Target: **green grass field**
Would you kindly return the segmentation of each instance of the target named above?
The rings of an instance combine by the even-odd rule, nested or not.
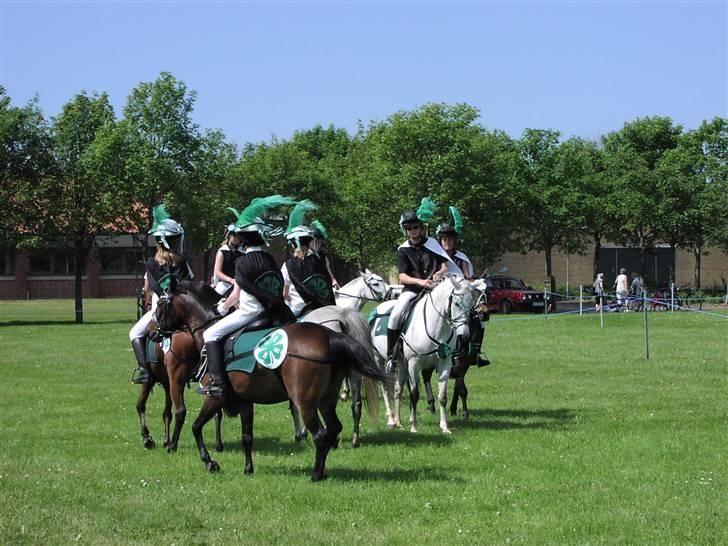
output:
[[[135,409],[138,388],[127,383],[134,364],[127,337],[135,310],[132,299],[85,301],[85,325],[73,325],[73,301],[0,302],[0,365],[4,376],[0,391],[0,544],[490,544],[728,544],[728,319],[684,313],[650,313],[651,360],[645,360],[642,314],[607,314],[603,330],[596,315],[511,320],[495,317],[487,325],[485,349],[494,365],[468,373],[471,417],[467,426],[459,417],[451,419],[452,436],[440,434],[435,416],[421,414],[419,435],[385,429],[384,420],[362,422],[362,448],[350,448],[351,419],[347,403],[338,407],[345,427],[340,448],[329,455],[328,481],[314,485],[309,480],[314,451],[310,440],[296,446],[286,405],[256,407],[255,477],[243,476],[239,419],[223,422],[225,452],[214,456],[223,469],[219,475],[207,475],[198,457],[189,428],[202,399],[188,390],[190,410],[177,454],[142,449]],[[155,439],[161,444],[162,391],[153,394],[148,414]],[[212,424],[205,431],[211,445]]]

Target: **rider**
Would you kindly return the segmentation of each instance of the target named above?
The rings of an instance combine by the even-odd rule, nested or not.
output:
[[[454,262],[462,271],[465,278],[469,280],[474,280],[474,267],[467,255],[456,249],[459,236],[462,231],[462,219],[456,207],[450,206],[449,209],[453,219],[453,223],[446,221],[441,223],[436,230],[436,235],[442,247]],[[470,342],[472,349],[477,352],[476,362],[478,367],[486,366],[491,363],[487,360],[482,358],[479,353],[484,334],[484,329],[478,314],[474,309],[469,319]]]
[[[325,252],[322,247],[324,242],[328,237],[327,231],[322,223],[317,219],[311,223],[311,228],[313,229],[314,239],[313,244],[314,252],[324,260],[329,274],[332,286],[335,290],[339,290],[340,286],[333,273],[328,255]]]
[[[403,291],[396,301],[390,316],[387,331],[387,354],[386,373],[393,374],[396,368],[396,362],[394,358],[394,349],[401,332],[402,320],[409,305],[423,290],[432,284],[432,278],[435,273],[444,273],[448,271],[447,263],[451,260],[437,242],[426,235],[424,222],[430,219],[435,208],[434,203],[427,198],[423,198],[422,203],[417,212],[410,210],[404,212],[400,218],[400,227],[408,239],[398,247],[397,256],[399,272],[399,282],[404,285]]]
[[[269,245],[271,239],[277,232],[261,218],[269,208],[295,203],[291,198],[275,195],[265,198],[256,198],[239,216],[235,226],[246,252],[238,258],[235,265],[234,287],[230,296],[218,303],[217,311],[224,318],[204,331],[203,335],[211,383],[201,392],[213,396],[222,396],[224,390],[223,337],[247,325],[265,311],[269,312],[272,319],[280,323],[291,322],[293,318],[283,299],[282,291],[283,281],[274,258],[262,248]],[[239,303],[239,309],[227,315],[231,307]]]
[[[284,281],[284,297],[292,312],[297,317],[315,309],[329,305],[336,305],[329,272],[325,259],[314,251],[314,230],[309,226],[303,223],[306,211],[315,209],[316,205],[307,200],[298,203],[292,211],[286,236],[291,254],[282,267],[281,271]]]
[[[152,290],[152,303],[150,311],[144,314],[128,333],[138,366],[130,382],[137,384],[147,384],[151,381],[151,377],[147,361],[146,347],[147,327],[153,319],[159,297],[169,285],[171,276],[175,276],[180,279],[192,279],[194,276],[188,263],[183,256],[184,246],[184,227],[169,216],[163,203],[153,209],[154,222],[149,235],[156,238],[156,248],[155,255],[146,261],[146,272],[144,278],[144,293],[148,294]]]
[[[235,265],[237,258],[244,254],[244,249],[241,244],[241,238],[240,234],[236,232],[235,224],[231,224],[226,228],[225,242],[221,245],[216,254],[213,275],[213,287],[220,295],[224,296],[228,294],[233,287],[235,271]]]

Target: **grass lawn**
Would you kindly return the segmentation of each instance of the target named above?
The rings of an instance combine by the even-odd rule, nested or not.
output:
[[[452,417],[452,436],[440,434],[435,416],[421,414],[419,435],[385,429],[383,414],[377,422],[362,420],[362,448],[350,447],[351,420],[347,403],[338,410],[345,427],[340,448],[329,455],[327,481],[316,485],[308,481],[315,454],[310,440],[295,445],[286,405],[256,406],[255,477],[243,476],[239,420],[224,421],[225,452],[213,455],[223,468],[219,476],[205,473],[189,429],[202,399],[188,390],[188,418],[177,454],[142,448],[135,408],[138,388],[127,383],[134,363],[127,336],[136,309],[132,299],[85,300],[85,325],[73,325],[73,301],[0,302],[0,471],[0,544],[227,544],[482,544],[501,543],[728,544],[728,319],[685,313],[650,313],[651,360],[645,360],[642,314],[607,314],[601,330],[598,316],[494,318],[487,324],[485,350],[494,365],[468,373],[470,423]],[[154,392],[147,412],[153,435],[160,445],[162,392]],[[212,424],[205,431],[211,447]]]

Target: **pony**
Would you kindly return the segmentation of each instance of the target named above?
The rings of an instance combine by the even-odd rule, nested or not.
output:
[[[376,365],[372,356],[360,343],[348,336],[314,323],[298,323],[286,325],[274,331],[267,343],[269,353],[280,354],[283,362],[274,370],[256,363],[253,373],[228,371],[224,397],[206,397],[192,427],[201,460],[209,472],[220,471],[220,465],[211,458],[203,439],[203,427],[223,407],[231,414],[240,414],[242,423],[242,443],[245,457],[244,474],[252,474],[254,470],[252,458],[254,404],[270,404],[293,401],[312,437],[316,452],[311,481],[319,481],[326,478],[325,466],[329,451],[338,444],[338,436],[343,427],[336,414],[339,389],[346,373],[351,369],[378,381],[386,381],[386,376]],[[198,355],[203,346],[202,328],[216,317],[214,305],[219,296],[208,286],[201,282],[181,281],[170,286],[169,294],[158,302],[156,314],[159,326],[168,330],[189,329]],[[277,339],[287,338],[287,350],[279,353],[282,348]]]
[[[347,334],[362,344],[373,357],[374,350],[367,320],[358,310],[333,306],[326,306],[314,310],[305,315],[299,322],[309,322],[319,324],[337,332]],[[352,447],[356,448],[360,446],[360,427],[362,400],[361,395],[361,376],[352,369],[345,379],[349,383],[352,395],[352,404],[351,408],[353,420]],[[367,396],[367,404],[375,404],[372,409],[373,413],[377,413],[378,395],[376,384],[370,378],[364,378],[364,385]],[[296,414],[292,411],[294,418],[294,427],[296,427],[296,438],[302,435]]]
[[[154,343],[156,361],[149,362],[152,379],[150,383],[140,385],[140,394],[136,404],[136,408],[140,424],[140,431],[143,444],[146,449],[153,449],[157,446],[150,433],[146,420],[146,403],[156,384],[160,384],[163,388],[165,393],[165,406],[163,412],[164,433],[162,446],[170,453],[177,451],[180,434],[186,415],[186,406],[184,400],[184,387],[192,378],[200,356],[192,351],[192,338],[189,332],[181,331],[174,333],[171,337],[169,350],[164,353],[161,343]],[[215,447],[218,452],[224,451],[221,436],[221,419],[222,415],[220,411],[215,417],[216,442]],[[174,429],[170,437],[173,405],[175,410],[174,415]],[[157,328],[153,321],[148,328]],[[151,334],[158,335],[157,331]]]
[[[451,274],[446,274],[438,279],[430,289],[425,290],[412,309],[400,339],[399,362],[394,389],[395,411],[391,412],[386,391],[384,396],[389,428],[401,427],[400,412],[403,385],[408,381],[410,386],[411,432],[417,433],[417,404],[419,400],[419,377],[422,369],[435,368],[438,374],[438,395],[440,406],[440,428],[445,435],[451,432],[448,426],[446,409],[447,397],[446,387],[451,368],[451,357],[453,353],[464,352],[469,333],[468,326],[469,313],[480,294],[477,286],[462,278]],[[386,324],[393,302],[384,302],[377,307],[371,330],[380,367],[386,359]]]
[[[380,302],[385,300],[389,287],[382,277],[374,273],[367,269],[358,276],[335,291],[336,303],[338,307],[360,311],[366,301],[373,301]]]

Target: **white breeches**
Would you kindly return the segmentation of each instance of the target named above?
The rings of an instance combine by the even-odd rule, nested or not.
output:
[[[411,301],[419,295],[417,293],[409,291],[403,291],[396,301],[391,313],[388,325],[388,329],[396,330],[401,328],[401,323],[404,310],[406,309]]]
[[[216,292],[221,295],[223,295],[231,289],[233,285],[224,281],[217,281],[214,285],[213,287]]]
[[[243,327],[257,317],[260,313],[264,311],[264,308],[256,298],[246,293],[241,291],[239,305],[239,309],[229,314],[213,325],[206,329],[203,334],[204,342],[219,341],[225,336]]]
[[[152,320],[154,320],[154,314],[156,310],[159,297],[155,292],[152,295],[151,309],[138,320],[129,332],[129,339],[132,340],[146,335],[147,327]]]

